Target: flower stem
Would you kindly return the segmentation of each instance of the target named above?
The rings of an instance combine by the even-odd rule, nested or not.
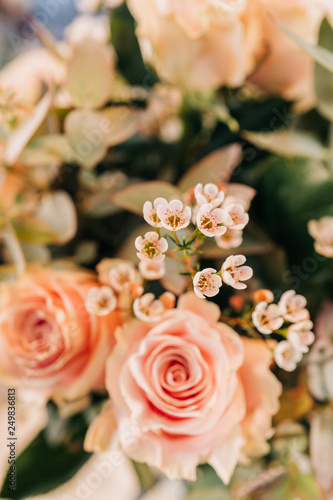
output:
[[[172,233],[175,240],[178,244],[180,247],[181,245],[181,243],[180,242],[177,234],[176,231],[173,231]]]

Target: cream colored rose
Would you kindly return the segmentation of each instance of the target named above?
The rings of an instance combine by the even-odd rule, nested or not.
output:
[[[144,58],[152,64],[162,78],[184,89],[213,89],[222,86],[236,87],[244,84],[247,79],[269,93],[293,100],[302,100],[305,106],[314,103],[313,75],[314,71],[314,63],[310,56],[275,23],[274,18],[280,21],[308,43],[317,44],[319,26],[326,14],[332,20],[332,8],[327,0],[258,0],[128,0],[129,7],[138,24],[137,32]]]
[[[269,450],[266,440],[271,434],[271,417],[279,409],[278,398],[281,392],[281,385],[268,368],[273,357],[263,342],[241,338],[227,325],[217,322],[220,312],[218,307],[189,293],[181,297],[177,308],[166,313],[156,324],[133,321],[118,331],[117,343],[107,363],[106,384],[115,407],[114,413],[118,424],[118,434],[121,447],[133,459],[157,467],[171,478],[195,479],[197,465],[206,461],[212,466],[225,483],[229,481],[239,459],[248,456],[260,456]],[[94,422],[94,429],[89,434],[89,449],[100,449],[99,434],[105,435],[106,425],[105,414],[100,418],[101,432],[98,432],[98,420]],[[95,448],[93,436],[97,436]]]
[[[154,66],[161,77],[173,84],[185,89],[210,89],[225,85],[232,87],[241,85],[244,81],[246,75],[253,69],[258,49],[258,41],[261,37],[260,30],[257,25],[257,3],[249,10],[246,5],[246,0],[236,0],[229,2],[218,0],[129,0],[128,5],[138,24],[137,32],[144,58]]]
[[[54,398],[59,402],[81,398],[95,388],[102,386],[105,360],[114,344],[113,330],[119,324],[117,312],[112,312],[106,316],[97,316],[88,312],[85,306],[86,296],[91,288],[98,286],[93,274],[83,271],[65,271],[32,267],[15,282],[3,282],[0,287],[0,376],[5,382],[14,386],[29,389],[45,399]]]
[[[278,20],[307,42],[316,45],[320,23],[325,15],[325,8],[318,3],[308,0],[260,0],[261,8],[260,17],[261,29],[263,36],[263,42],[264,52],[255,72],[250,76],[250,81],[255,83],[268,92],[292,100],[301,100],[305,103],[311,103],[314,99],[313,77],[314,73],[314,63],[311,57],[277,25],[273,18]]]

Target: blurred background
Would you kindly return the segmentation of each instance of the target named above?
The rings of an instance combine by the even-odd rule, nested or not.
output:
[[[12,59],[19,53],[40,45],[35,33],[30,24],[36,24],[41,23],[48,28],[48,29],[57,40],[63,38],[64,29],[73,19],[77,15],[77,11],[74,0],[0,0],[0,67]]]

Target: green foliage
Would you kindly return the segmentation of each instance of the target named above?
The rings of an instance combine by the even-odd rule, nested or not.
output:
[[[152,71],[148,72],[144,65],[137,39],[135,35],[135,23],[126,5],[113,10],[111,21],[112,42],[116,52],[118,60],[118,67],[128,81],[133,85],[142,85],[149,87],[158,80]]]
[[[298,262],[309,256],[313,256],[313,240],[308,233],[307,222],[312,218],[317,219],[324,215],[333,215],[333,179],[327,166],[323,162],[302,158],[287,158],[276,156],[272,156],[244,171],[243,179],[254,186],[258,191],[256,212],[266,228],[273,237],[278,245],[285,247],[291,262]]]
[[[41,432],[35,439],[22,453],[16,460],[16,492],[9,491],[5,483],[0,494],[1,497],[19,500],[23,499],[50,491],[71,478],[89,458],[91,455],[83,450],[83,442],[87,428],[87,424],[83,415],[76,415],[69,419],[59,421],[57,417],[51,418],[49,425],[49,429],[56,426],[59,430],[59,440],[49,439],[48,428]]]

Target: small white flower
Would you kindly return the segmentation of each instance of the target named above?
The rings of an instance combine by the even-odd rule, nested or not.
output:
[[[158,263],[162,262],[165,258],[165,253],[168,248],[168,244],[165,238],[160,238],[156,232],[150,231],[145,234],[144,239],[140,236],[136,238],[135,242],[135,246],[138,251],[137,255],[141,261],[150,262]]]
[[[133,310],[136,317],[141,320],[147,322],[155,322],[159,321],[165,312],[169,309],[173,307],[175,302],[175,297],[170,292],[166,298],[164,293],[158,300],[155,300],[155,295],[151,293],[147,293],[141,297],[136,299],[133,304]]]
[[[310,220],[308,224],[308,230],[310,234],[315,240],[314,246],[316,251],[320,254],[333,259],[333,216],[325,216],[318,220]]]
[[[146,222],[150,225],[154,227],[159,228],[163,227],[163,225],[160,219],[157,214],[157,208],[159,205],[163,205],[164,207],[168,207],[168,203],[166,199],[159,197],[161,198],[156,198],[152,204],[149,200],[145,202],[143,208],[143,216]]]
[[[234,255],[228,257],[222,266],[221,271],[223,281],[227,284],[231,286],[236,289],[244,289],[248,286],[241,281],[245,281],[251,278],[253,274],[253,270],[248,266],[243,266],[246,260],[246,256],[240,255],[232,256]]]
[[[302,358],[302,352],[295,350],[291,343],[285,340],[283,340],[277,344],[274,350],[274,357],[275,361],[278,366],[286,371],[290,372],[296,369],[297,364]]]
[[[224,192],[220,190],[217,184],[209,183],[204,186],[200,183],[196,185],[194,193],[197,204],[200,206],[211,203],[213,206],[215,208],[221,205],[224,199]]]
[[[305,307],[307,303],[305,296],[300,295],[296,295],[295,290],[289,290],[282,295],[278,304],[281,311],[283,317],[288,321],[295,323],[309,319],[309,312]]]
[[[119,264],[118,264],[111,268],[109,272],[109,278],[111,287],[118,292],[120,292],[126,288],[128,288],[131,283],[141,284],[142,280],[139,274],[136,270],[133,265],[129,263],[124,262]]]
[[[214,208],[212,204],[205,204],[201,206],[197,215],[197,226],[200,231],[205,235],[209,237],[220,236],[224,234],[227,229],[226,225],[230,223],[231,219],[226,211],[222,209],[218,208]]]
[[[164,261],[163,261],[159,263],[152,262],[140,261],[139,265],[138,266],[141,276],[147,280],[158,280],[162,278],[165,274],[165,265]]]
[[[271,334],[272,332],[277,330],[283,325],[284,321],[283,317],[281,316],[281,312],[277,304],[272,304],[268,305],[268,303],[264,301],[258,303],[255,309],[252,314],[252,320],[258,331],[264,334]]]
[[[106,286],[100,287],[94,287],[89,290],[86,300],[85,304],[86,308],[90,313],[95,314],[99,316],[104,316],[108,314],[116,308],[117,304],[117,300],[112,289]]]
[[[225,249],[237,248],[238,247],[242,244],[243,240],[243,234],[242,230],[240,230],[228,229],[223,235],[215,237],[215,240],[218,247]]]
[[[194,291],[197,296],[201,298],[212,297],[218,294],[219,290],[222,285],[222,281],[221,277],[216,274],[218,272],[212,268],[208,268],[196,273],[193,280]]]
[[[239,204],[235,203],[233,203],[226,205],[224,203],[223,207],[228,213],[231,219],[231,223],[227,224],[229,228],[235,230],[242,230],[248,224],[249,220],[249,216],[244,210],[243,206]]]
[[[162,224],[165,229],[172,231],[177,231],[181,229],[185,228],[189,225],[191,218],[191,211],[190,207],[186,206],[184,207],[182,202],[179,200],[173,200],[167,204],[167,206],[161,204],[157,206],[157,214],[160,219]]]
[[[312,333],[313,324],[311,320],[306,320],[292,325],[288,328],[287,335],[288,340],[292,345],[295,349],[302,353],[306,353],[310,350],[308,346],[314,342],[315,338],[313,331]]]

